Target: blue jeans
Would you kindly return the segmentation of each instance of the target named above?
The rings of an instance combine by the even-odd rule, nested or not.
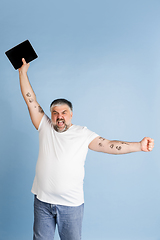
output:
[[[80,240],[81,238],[82,221],[83,215],[84,204],[81,205],[77,207],[64,206],[60,205],[56,205],[45,203],[39,200],[38,200],[35,195],[34,204],[34,223],[33,232],[34,230],[33,240],[53,240],[56,226],[57,223],[58,231],[61,240]]]

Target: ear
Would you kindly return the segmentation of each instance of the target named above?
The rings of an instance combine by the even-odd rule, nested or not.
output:
[[[73,116],[73,112],[71,112],[71,119]]]

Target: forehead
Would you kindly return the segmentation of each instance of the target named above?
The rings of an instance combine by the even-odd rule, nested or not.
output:
[[[66,111],[70,111],[70,109],[68,105],[66,104],[62,104],[64,105],[59,105],[52,107],[52,111],[51,109],[52,113],[53,111],[60,112]]]

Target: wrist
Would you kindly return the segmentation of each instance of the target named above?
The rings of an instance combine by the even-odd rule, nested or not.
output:
[[[141,142],[138,142],[138,151],[142,151],[142,146]]]
[[[27,76],[27,71],[26,71],[19,69],[19,75],[22,76]]]

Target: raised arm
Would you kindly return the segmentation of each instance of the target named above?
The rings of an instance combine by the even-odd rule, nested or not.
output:
[[[19,75],[21,91],[24,99],[28,107],[28,108],[32,122],[36,129],[38,129],[39,125],[44,114],[44,113],[41,107],[38,103],[36,99],[36,96],[31,86],[28,78],[27,73],[29,67],[29,63],[27,64],[24,58],[22,60],[23,64],[21,68],[19,70]]]
[[[101,137],[96,137],[89,145],[89,149],[96,151],[101,152],[112,154],[124,154],[134,152],[143,151],[147,152],[152,151],[152,150],[154,146],[154,141],[152,138],[146,137],[141,140],[143,141],[137,142],[133,142],[115,141],[111,141]]]

